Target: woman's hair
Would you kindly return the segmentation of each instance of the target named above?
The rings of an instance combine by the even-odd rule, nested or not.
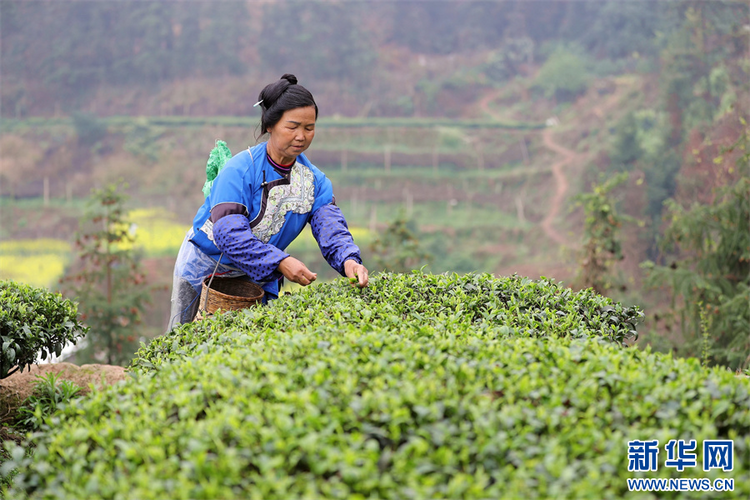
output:
[[[258,97],[262,111],[261,120],[261,135],[267,133],[269,128],[271,128],[279,122],[283,114],[288,110],[304,107],[314,106],[316,119],[318,115],[318,108],[312,95],[307,89],[302,86],[297,84],[297,78],[291,74],[284,74],[277,82],[267,85],[260,93]]]

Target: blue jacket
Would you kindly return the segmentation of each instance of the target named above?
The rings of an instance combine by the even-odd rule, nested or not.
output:
[[[278,295],[278,282],[282,275],[276,270],[281,260],[289,256],[284,250],[300,233],[308,222],[325,259],[335,270],[344,275],[344,261],[351,259],[361,263],[360,250],[354,243],[342,213],[336,205],[330,180],[303,155],[299,155],[287,179],[278,172],[266,158],[266,142],[239,153],[229,160],[214,181],[210,194],[198,211],[193,221],[194,235],[191,241],[201,250],[215,260],[238,268],[263,287],[271,299]]]

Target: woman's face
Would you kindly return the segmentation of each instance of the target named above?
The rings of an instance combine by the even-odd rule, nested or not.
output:
[[[313,106],[287,110],[282,116],[278,123],[268,129],[270,137],[268,143],[269,153],[274,160],[283,164],[288,164],[294,162],[297,156],[302,153],[310,146],[315,134],[315,110]]]

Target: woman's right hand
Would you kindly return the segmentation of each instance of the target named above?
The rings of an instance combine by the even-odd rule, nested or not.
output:
[[[279,264],[278,269],[287,279],[302,286],[307,286],[317,279],[317,274],[312,272],[299,260],[290,256],[281,261]]]

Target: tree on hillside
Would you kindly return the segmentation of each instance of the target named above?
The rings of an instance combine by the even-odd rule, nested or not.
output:
[[[363,85],[368,84],[373,71],[375,54],[371,39],[367,32],[360,29],[361,19],[357,17],[354,7],[343,3],[323,2],[275,2],[263,5],[263,28],[257,43],[260,56],[265,65],[281,73],[290,71],[307,80],[311,78]],[[290,28],[290,21],[295,19],[303,29]]]
[[[408,2],[402,1],[394,3],[389,20],[392,24],[389,40],[403,46],[416,53],[436,55],[443,55],[494,46],[502,42],[507,27],[511,26],[513,18],[508,18],[508,5],[501,2]]]
[[[136,329],[145,306],[150,296],[150,291],[145,284],[138,257],[132,246],[134,241],[130,225],[126,220],[124,211],[125,195],[120,192],[121,187],[113,184],[101,189],[93,189],[86,215],[80,220],[81,230],[75,239],[78,250],[78,269],[62,280],[71,284],[80,304],[81,317],[91,329],[87,339],[87,346],[79,353],[85,360],[94,360],[123,365],[130,361],[139,344],[139,336]]]
[[[570,101],[587,89],[589,79],[586,59],[578,51],[563,47],[557,47],[550,55],[547,60],[542,66],[534,82],[535,86],[540,88],[547,98],[554,98],[559,101]]]
[[[647,6],[640,2],[621,2],[602,2],[597,15],[591,17],[591,24],[581,31],[581,42],[591,49],[594,53],[612,58],[619,58],[628,57],[635,53],[642,55],[650,55],[657,51],[655,40],[659,31],[663,32],[671,28],[666,21],[665,11],[671,6],[655,2]]]
[[[583,246],[580,259],[580,285],[584,288],[591,288],[600,294],[604,294],[614,287],[614,281],[610,273],[613,264],[622,259],[621,243],[619,232],[622,225],[629,218],[618,213],[615,202],[612,197],[611,192],[628,178],[628,174],[623,172],[611,178],[600,184],[593,184],[590,192],[581,194],[576,197],[576,206],[582,206],[584,210],[584,233]]]
[[[32,95],[64,102],[63,111],[78,109],[88,95],[103,86],[129,84],[140,86],[165,82],[187,77],[212,77],[245,73],[250,67],[242,59],[247,43],[249,24],[248,8],[245,2],[50,2],[1,2],[3,79],[31,87],[39,86],[44,92],[31,88]]]
[[[642,236],[648,241],[647,253],[652,260],[658,256],[657,240],[661,226],[664,201],[675,194],[677,174],[680,169],[680,158],[676,151],[668,146],[671,134],[671,128],[664,112],[657,112],[648,108],[635,111],[630,111],[623,116],[615,127],[615,132],[609,153],[610,161],[609,172],[632,172],[639,169],[643,172],[646,185],[646,203],[640,207],[639,215],[650,221],[649,228]]]
[[[672,8],[680,27],[664,38],[664,48],[661,54],[660,86],[666,108],[670,115],[672,126],[672,140],[674,145],[680,142],[690,130],[702,124],[711,122],[719,112],[723,112],[727,107],[725,102],[735,90],[729,83],[733,78],[721,74],[727,72],[725,64],[728,59],[743,58],[743,50],[737,48],[737,40],[744,40],[744,47],[748,41],[744,26],[750,14],[750,7],[744,2],[675,2]],[[736,65],[737,82],[746,81],[747,77],[740,65]]]
[[[709,204],[694,203],[687,208],[673,200],[667,201],[671,222],[664,236],[664,249],[673,251],[674,261],[668,266],[656,266],[651,261],[644,264],[648,271],[648,284],[654,287],[665,286],[672,292],[672,308],[679,316],[685,343],[681,350],[688,355],[699,356],[706,339],[709,344],[711,360],[716,363],[736,368],[750,365],[750,254],[750,129],[744,119],[740,118],[744,129],[740,139],[726,152],[739,154],[739,158],[726,168],[733,180],[717,190],[713,202]],[[723,158],[716,158],[716,164],[723,164]],[[701,315],[709,320],[701,322]]]
[[[610,153],[610,158],[613,170],[618,171],[631,171],[634,163],[642,157],[644,152],[638,140],[638,123],[635,117],[635,113],[631,110],[620,120],[615,128],[612,149]]]
[[[378,267],[387,271],[405,273],[427,264],[432,260],[432,256],[424,250],[417,236],[414,224],[409,222],[403,214],[399,214],[377,238],[371,243],[370,248],[374,255],[374,259]]]

